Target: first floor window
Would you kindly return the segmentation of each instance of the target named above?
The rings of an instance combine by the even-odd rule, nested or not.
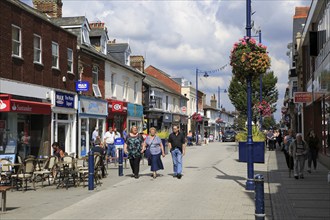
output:
[[[41,63],[42,63],[41,56],[41,37],[37,35],[34,35],[34,62]]]
[[[69,49],[68,47],[67,54],[67,60],[68,64],[67,62],[68,67],[67,71],[70,73],[73,73],[73,53],[72,49]]]
[[[21,29],[19,27],[12,25],[12,55],[18,56],[21,57]]]
[[[52,42],[52,67],[59,68],[59,47],[57,43],[56,42]]]

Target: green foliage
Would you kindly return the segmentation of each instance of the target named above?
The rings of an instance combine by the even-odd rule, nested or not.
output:
[[[236,109],[240,114],[246,121],[247,113],[247,92],[246,94],[247,87],[246,83],[242,83],[234,76],[233,76],[228,89],[228,94],[229,98]],[[271,106],[272,112],[276,112],[276,104],[278,97],[278,91],[276,87],[277,78],[272,71],[263,74],[262,80],[263,82],[262,90],[262,94],[263,100],[266,100]],[[260,87],[260,83],[259,79],[255,79],[252,83],[252,107],[259,101]],[[256,122],[259,116],[257,115],[253,115],[253,120]]]
[[[161,138],[162,139],[168,139],[169,135],[169,131],[167,130],[163,130],[159,132],[157,132],[157,136]]]
[[[264,128],[267,129],[271,128],[278,127],[276,124],[276,122],[274,118],[275,117],[265,117],[267,118],[263,118],[263,123],[262,123]]]
[[[252,138],[254,142],[262,142],[266,140],[265,134],[259,130],[257,126],[252,126]],[[246,131],[239,132],[235,137],[237,141],[242,142],[246,142],[247,140],[247,129],[244,130]]]

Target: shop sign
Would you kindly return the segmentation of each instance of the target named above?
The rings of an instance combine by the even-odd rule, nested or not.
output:
[[[111,112],[115,112],[120,113],[127,112],[127,107],[124,106],[124,102],[118,101],[112,101],[110,105],[109,106],[109,110],[110,108]]]
[[[76,91],[79,92],[84,92],[89,91],[89,83],[86,81],[76,81]]]
[[[163,117],[163,122],[168,123],[172,122],[172,115],[170,114],[164,114]]]
[[[10,110],[10,101],[9,96],[0,96],[0,112],[9,112]]]
[[[138,105],[129,103],[127,104],[128,112],[128,116],[133,117],[137,117],[142,118],[143,116],[143,107],[142,105]]]
[[[294,95],[294,103],[307,103],[312,102],[312,93],[310,92],[295,92]]]
[[[178,122],[178,124],[181,120],[181,119],[180,115],[173,115],[173,122]]]
[[[55,95],[55,104],[57,107],[74,108],[74,97],[75,99],[74,95],[60,92],[56,92]]]
[[[80,100],[79,113],[90,114],[103,116],[107,116],[107,102],[99,100],[82,98]]]

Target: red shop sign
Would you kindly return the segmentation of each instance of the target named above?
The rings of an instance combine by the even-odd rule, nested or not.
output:
[[[0,108],[0,112],[16,112],[20,113],[39,114],[44,114],[49,115],[51,112],[51,104],[49,103],[45,103],[37,102],[22,100],[13,99],[8,95],[2,95],[0,98],[1,102],[0,103],[1,107]]]
[[[116,113],[126,113],[127,111],[127,107],[125,102],[112,100],[108,100],[108,107],[109,111],[107,112],[111,113],[109,112]]]

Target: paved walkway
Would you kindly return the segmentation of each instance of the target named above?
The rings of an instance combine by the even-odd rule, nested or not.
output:
[[[103,185],[96,190],[91,192],[81,187],[65,189],[57,189],[53,186],[37,189],[37,191],[30,190],[24,193],[14,191],[7,194],[8,198],[7,202],[8,212],[0,215],[0,219],[150,219],[254,219],[254,192],[245,190],[247,164],[238,162],[238,155],[236,143],[211,143],[206,146],[197,146],[189,147],[184,158],[184,177],[180,180],[172,178],[172,167],[170,154],[162,160],[166,169],[160,172],[161,176],[154,180],[150,176],[149,168],[145,165],[141,166],[142,176],[137,180],[127,176],[119,177],[117,169],[109,169],[110,176],[103,180]],[[289,178],[282,152],[272,151],[265,154],[266,164],[254,164],[255,174],[260,173],[265,175],[265,205],[266,219],[329,219],[330,195],[330,185],[326,181],[328,170],[320,166],[318,171],[309,175],[303,180],[297,180]],[[124,174],[130,174],[130,169],[125,169]]]

